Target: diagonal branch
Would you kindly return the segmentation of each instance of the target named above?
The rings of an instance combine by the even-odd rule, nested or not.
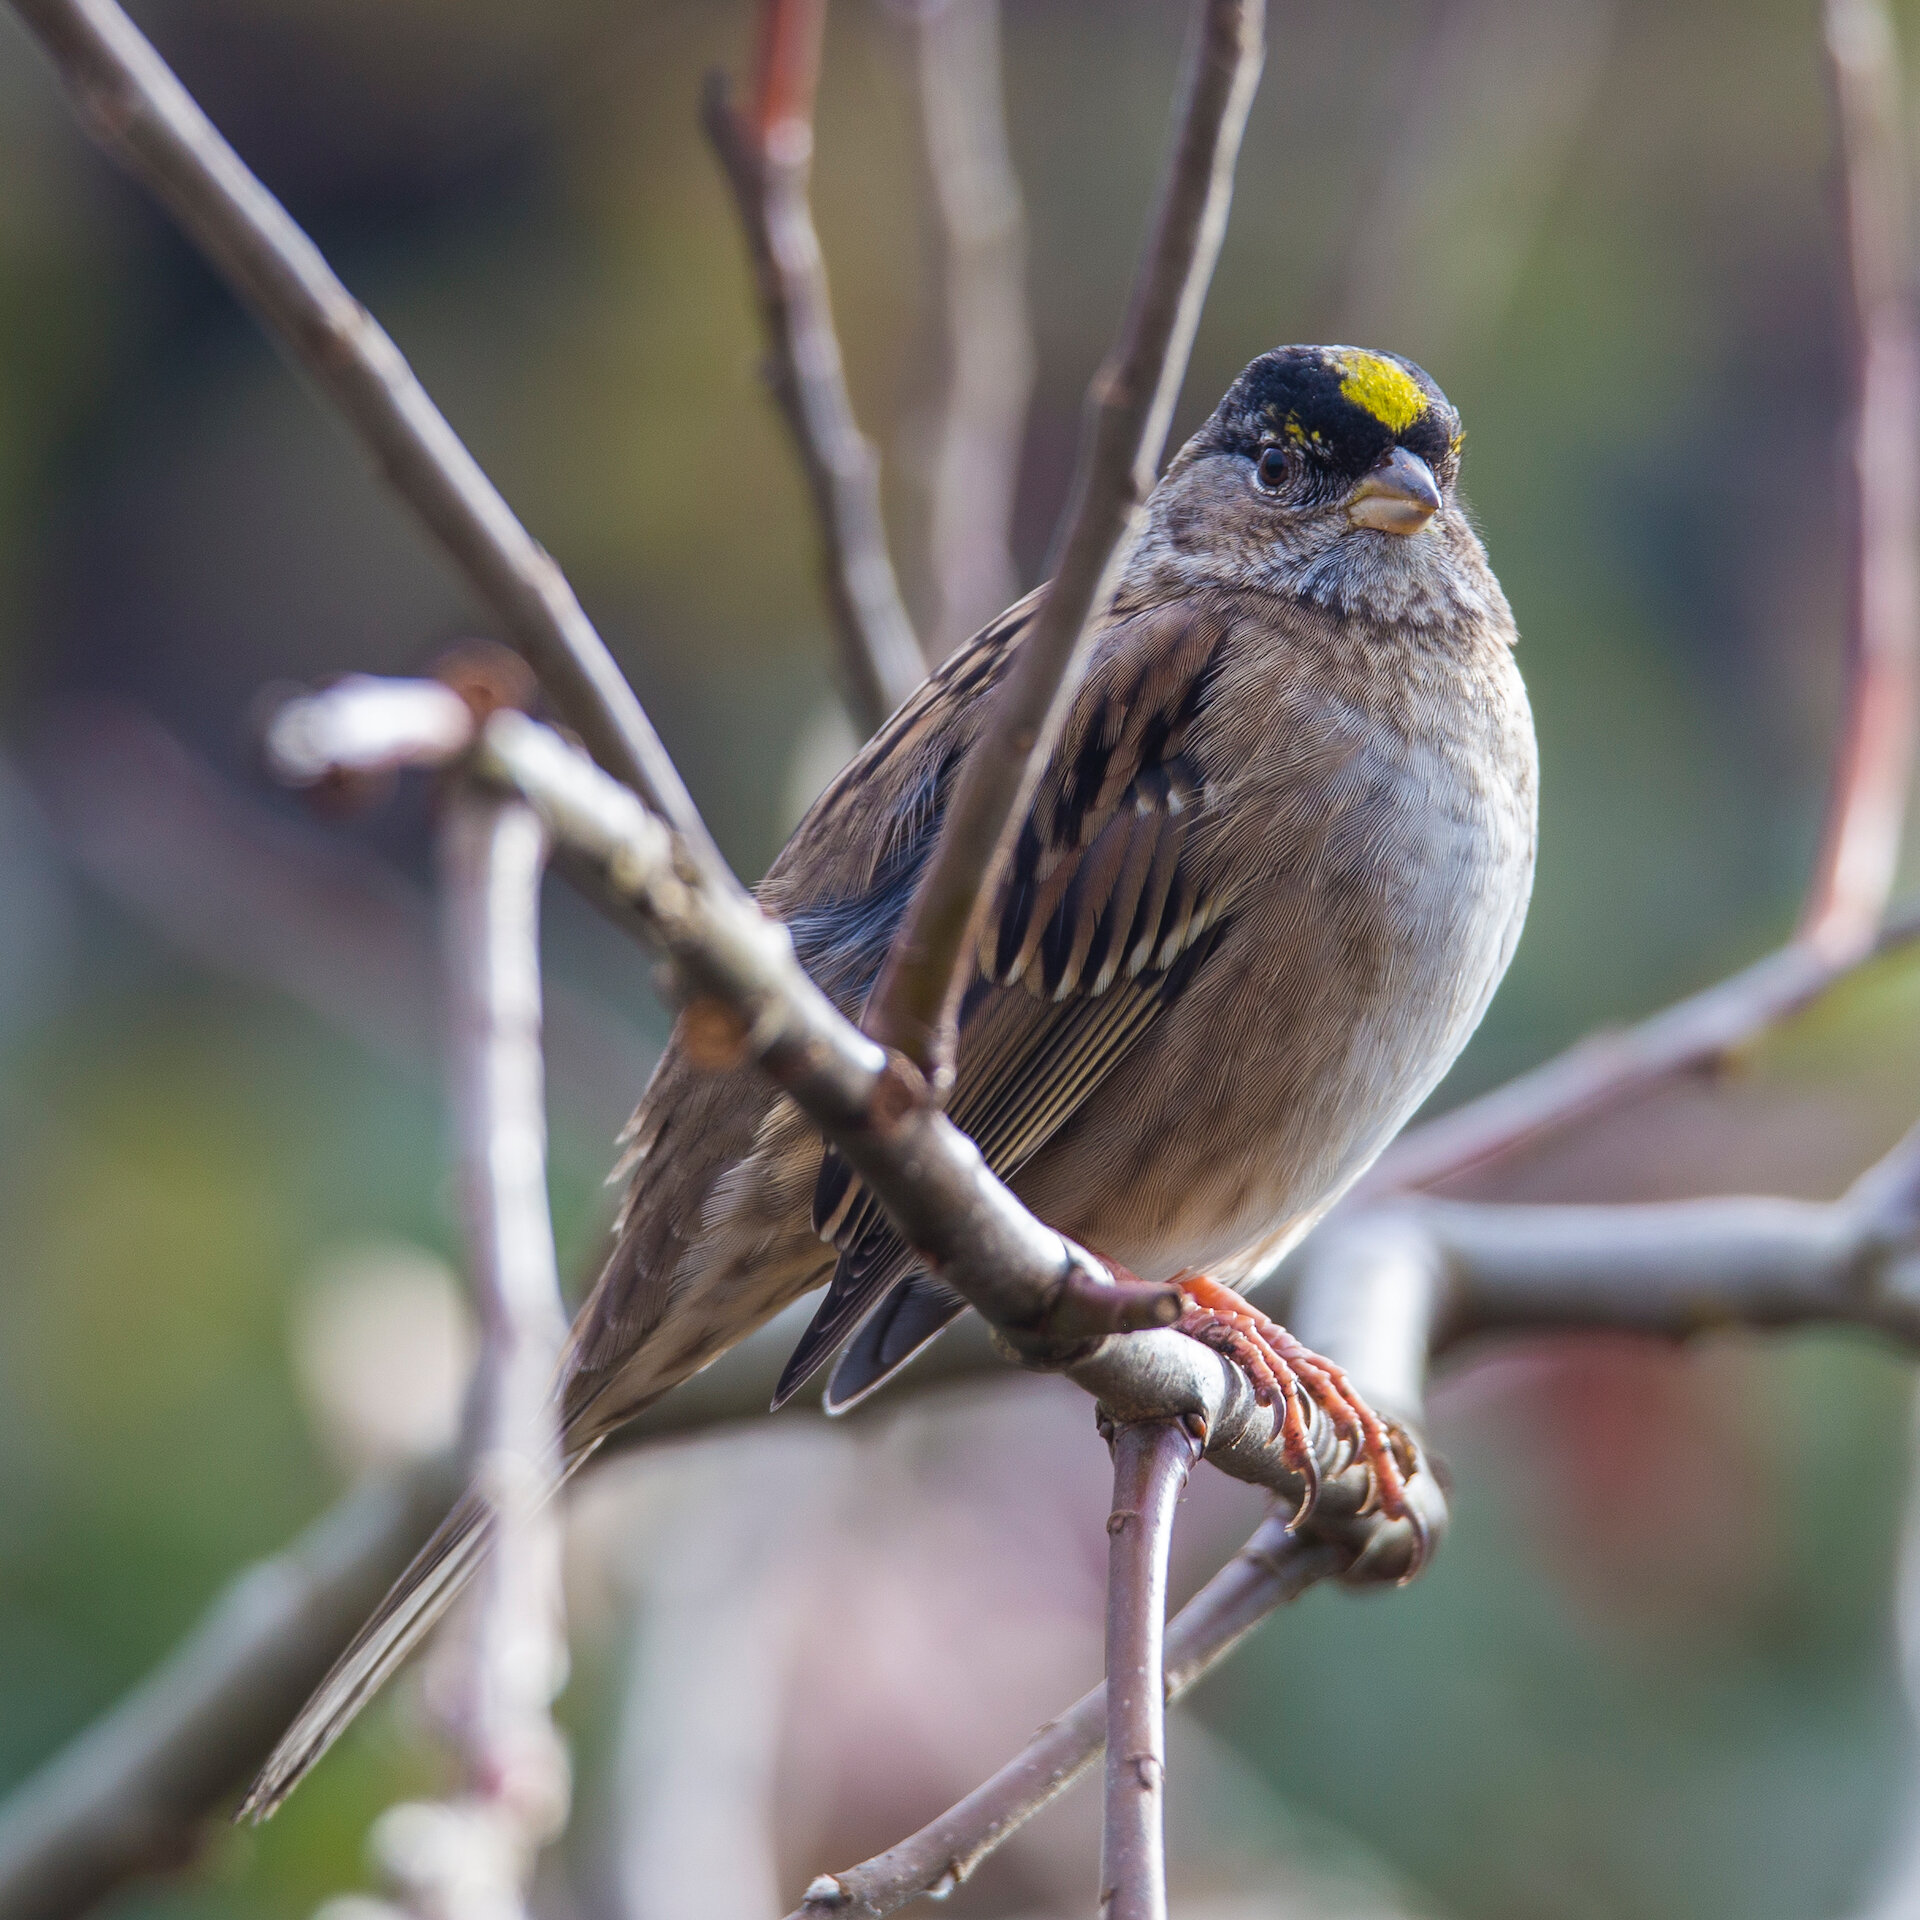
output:
[[[942,658],[1017,597],[1017,578],[1010,542],[1023,433],[1036,360],[1024,286],[1025,220],[1020,189],[1008,151],[1002,79],[1000,0],[923,0],[916,17],[921,113],[940,229],[947,364],[943,400],[932,462],[930,546],[940,613],[933,654]]]
[[[863,732],[870,732],[921,683],[925,658],[902,599],[888,550],[880,500],[878,460],[855,420],[834,324],[825,265],[809,202],[814,102],[827,0],[763,0],[756,99],[749,115],[730,104],[724,75],[711,75],[702,108],[703,126],[727,177],[746,237],[768,350],[767,374],[804,469],[819,529],[822,569],[849,704]]]
[[[1744,970],[1622,1032],[1594,1034],[1528,1073],[1400,1137],[1362,1182],[1361,1195],[1436,1185],[1628,1101],[1668,1079],[1715,1066],[1747,1038],[1806,1004],[1874,943],[1896,871],[1907,807],[1920,688],[1920,368],[1898,49],[1882,0],[1827,0],[1826,36],[1840,125],[1845,237],[1853,334],[1853,561],[1846,705],[1819,856],[1794,941]]]
[[[1824,25],[1839,126],[1842,226],[1847,259],[1853,395],[1850,461],[1852,559],[1845,710],[1816,872],[1806,901],[1800,935],[1819,951],[1851,954],[1871,941],[1894,881],[1912,777],[1916,702],[1920,700],[1920,334],[1916,327],[1903,86],[1894,29],[1883,0],[1827,0]]]
[[[15,0],[15,7],[57,67],[83,123],[104,148],[167,206],[285,354],[327,395],[399,497],[412,509],[535,670],[560,711],[604,766],[639,791],[717,878],[726,870],[666,749],[557,565],[524,528],[425,391],[390,338],[342,284],[312,242],[241,160],[114,0]]]
[[[853,1867],[815,1877],[792,1920],[880,1920],[918,1896],[945,1897],[1026,1823],[1077,1782],[1103,1753],[1107,1714],[1106,1687],[1101,1684],[1044,1727],[1010,1762],[946,1812],[895,1846]],[[1283,1513],[1275,1512],[1166,1628],[1166,1701],[1177,1701],[1267,1616],[1323,1580],[1338,1577],[1349,1557],[1341,1547],[1292,1532]]]
[[[1099,1909],[1105,1920],[1166,1920],[1165,1799],[1165,1620],[1168,1566],[1174,1511],[1199,1449],[1193,1435],[1177,1420],[1158,1419],[1122,1425],[1113,1433],[1114,1493],[1107,1525],[1110,1543],[1106,1623],[1106,1795]]]
[[[1264,0],[1196,0],[1173,146],[1119,341],[1093,381],[1073,491],[1049,587],[995,700],[994,714],[959,773],[941,832],[874,990],[865,1025],[876,1040],[913,1061],[938,1091],[950,1084],[958,995],[1015,826],[1027,805],[1084,671],[1089,631],[1107,607],[1142,521],[1226,223],[1240,138],[1264,56]]]

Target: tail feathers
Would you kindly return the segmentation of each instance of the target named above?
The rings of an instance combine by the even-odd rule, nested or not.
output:
[[[462,1498],[343,1653],[274,1749],[240,1806],[235,1818],[260,1822],[273,1813],[443,1615],[483,1561],[492,1531],[485,1503],[472,1491]]]
[[[897,1375],[966,1308],[966,1302],[946,1286],[920,1271],[901,1281],[863,1323],[837,1365],[825,1397],[826,1412],[837,1415],[851,1410]]]

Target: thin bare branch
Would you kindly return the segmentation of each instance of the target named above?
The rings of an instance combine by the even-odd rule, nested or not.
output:
[[[238,1574],[188,1638],[128,1696],[41,1767],[0,1806],[0,1910],[12,1920],[58,1920],[86,1910],[128,1879],[181,1867],[193,1857],[209,1824],[265,1757],[290,1717],[330,1667],[361,1622],[442,1519],[461,1482],[455,1462],[443,1459],[357,1489],[283,1552]]]
[[[992,719],[958,775],[941,832],[875,988],[866,1023],[872,1036],[916,1064],[939,1093],[951,1080],[956,1008],[976,936],[1012,838],[1084,672],[1088,631],[1108,604],[1139,526],[1162,450],[1226,223],[1240,138],[1263,60],[1264,0],[1196,0],[1172,151],[1118,344],[1093,380],[1076,478],[1049,589],[996,698]]]
[[[932,654],[942,658],[1017,597],[1017,577],[1010,542],[1022,441],[1035,363],[1025,284],[1025,221],[1021,193],[1008,150],[1002,81],[1000,0],[923,0],[916,10],[921,111],[939,221],[947,362],[945,387],[931,466],[931,555],[940,611]]]
[[[817,1877],[791,1920],[879,1920],[917,1897],[947,1895],[1019,1829],[1083,1776],[1105,1747],[1106,1689],[1102,1684],[1044,1727],[1006,1766],[925,1828],[858,1866]],[[1165,1697],[1176,1701],[1266,1617],[1320,1581],[1338,1576],[1349,1557],[1341,1547],[1292,1532],[1283,1514],[1275,1513],[1169,1625],[1166,1633]]]
[[[483,1575],[460,1723],[470,1789],[512,1833],[524,1860],[565,1823],[567,1762],[548,1710],[567,1666],[561,1607],[558,1519],[550,1496],[561,1469],[552,1385],[567,1332],[547,1198],[539,956],[539,895],[546,859],[546,834],[534,810],[519,800],[455,788],[448,797],[440,840],[453,1023],[451,1097],[469,1261],[484,1335],[472,1413],[474,1477],[490,1508],[497,1546]]]
[[[1852,357],[1851,500],[1852,557],[1845,708],[1817,867],[1805,904],[1800,936],[1821,952],[1852,955],[1873,939],[1895,878],[1912,777],[1917,704],[1920,700],[1920,331],[1916,321],[1903,83],[1894,26],[1882,0],[1825,0],[1825,38],[1837,110]]]
[[[1164,1815],[1165,1781],[1165,1622],[1167,1576],[1174,1512],[1199,1449],[1192,1435],[1179,1421],[1165,1419],[1123,1425],[1113,1432],[1114,1494],[1107,1525],[1110,1542],[1106,1628],[1107,1757],[1099,1910],[1106,1920],[1165,1920],[1167,1909]]]
[[[1920,1351],[1920,1128],[1915,1128],[1832,1204],[1750,1196],[1628,1206],[1497,1206],[1425,1201],[1392,1210],[1431,1241],[1448,1277],[1434,1339],[1436,1355],[1475,1336],[1598,1327],[1679,1337],[1730,1325],[1777,1327],[1815,1323],[1859,1325]]]
[[[566,1669],[558,1516],[551,1496],[560,1479],[560,1446],[552,1384],[566,1332],[547,1201],[539,959],[539,902],[548,846],[539,817],[524,802],[461,782],[449,789],[439,830],[439,865],[451,1013],[449,1090],[469,1265],[484,1337],[470,1403],[468,1460],[495,1548],[479,1577],[473,1628],[463,1641],[453,1729],[463,1764],[464,1792],[450,1801],[392,1806],[373,1826],[370,1851],[416,1920],[527,1920],[526,1892],[537,1853],[566,1824],[569,1765],[549,1708]],[[326,742],[400,739],[411,711],[426,735],[436,724],[417,682],[385,708],[363,688],[303,737],[299,713],[282,714],[273,734],[281,764],[306,764],[324,778]],[[289,760],[303,746],[317,747],[320,764]]]
[[[538,674],[560,711],[603,765],[646,797],[717,879],[726,871],[665,747],[557,565],[527,532],[424,390],[391,339],[344,287],[312,242],[247,168],[114,0],[14,0],[16,9],[51,57],[87,130],[170,209],[287,357],[311,376],[370,454],[378,470],[420,519]]]
[[[768,382],[787,422],[812,497],[820,536],[822,572],[848,700],[856,721],[869,733],[921,683],[926,662],[900,593],[889,552],[881,506],[877,455],[855,421],[832,312],[826,269],[809,202],[814,102],[827,0],[763,0],[755,102],[747,115],[732,107],[722,74],[709,77],[702,120],[733,194],[748,247],[767,345]]]

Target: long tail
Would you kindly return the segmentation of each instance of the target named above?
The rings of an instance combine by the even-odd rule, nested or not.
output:
[[[471,1490],[463,1496],[332,1667],[269,1756],[236,1813],[236,1819],[258,1822],[271,1815],[447,1610],[482,1563],[492,1535],[486,1504]]]

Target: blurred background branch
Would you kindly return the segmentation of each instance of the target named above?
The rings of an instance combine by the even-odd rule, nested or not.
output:
[[[849,707],[864,737],[919,685],[927,665],[896,581],[881,510],[878,458],[855,420],[833,319],[826,269],[807,194],[814,149],[813,114],[828,0],[762,0],[754,98],[747,114],[733,107],[723,73],[708,77],[702,123],[729,182],[748,248],[767,346],[767,381],[784,416],[812,496],[821,549],[821,566]]]
[[[427,394],[392,341],[340,281],[307,236],[252,174],[114,0],[14,0],[71,93],[82,125],[173,212],[291,360],[311,377],[370,452],[379,471],[419,518],[535,667],[551,697],[601,761],[650,800],[702,863],[718,875],[726,870],[671,760],[627,681],[549,555],[532,539]]]
[[[1894,885],[1911,785],[1920,681],[1920,334],[1916,330],[1909,145],[1900,61],[1893,25],[1883,0],[1824,0],[1824,33],[1838,124],[1839,184],[1851,347],[1852,423],[1847,467],[1852,555],[1846,655],[1846,699],[1818,861],[1804,911],[1800,936],[1818,950],[1850,953],[1871,941]]]
[[[938,220],[945,361],[930,480],[930,554],[938,611],[932,656],[942,659],[1019,596],[1012,535],[1020,456],[1036,364],[1025,287],[1026,230],[1023,204],[1006,139],[1000,0],[908,0],[915,31],[921,115]]]

